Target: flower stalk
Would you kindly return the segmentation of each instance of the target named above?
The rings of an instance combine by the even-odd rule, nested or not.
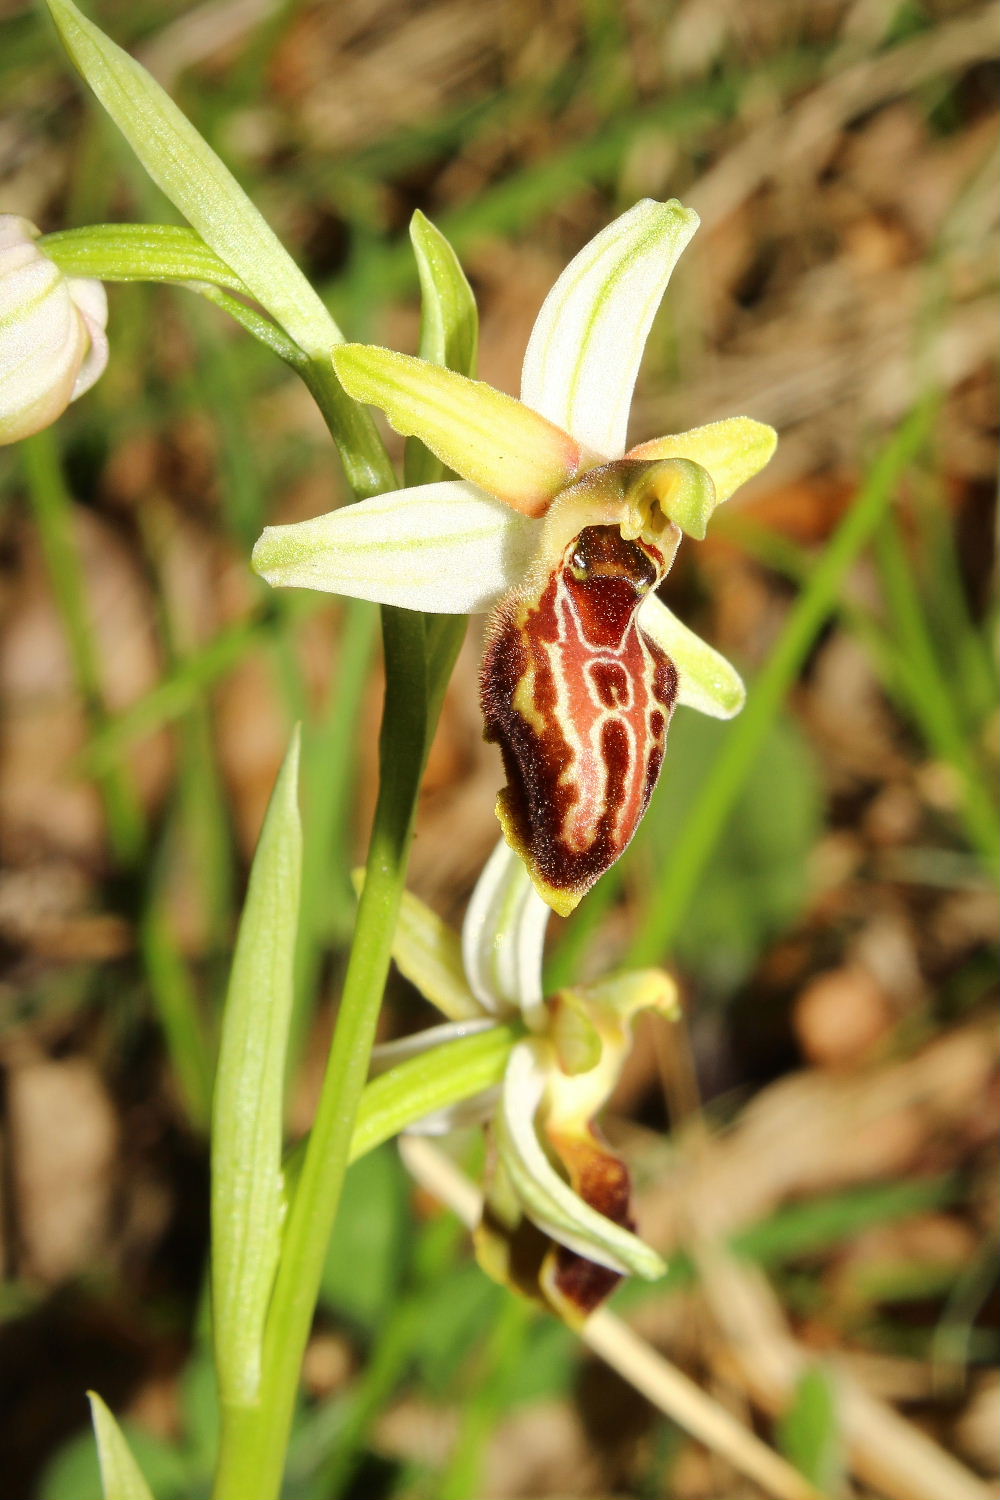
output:
[[[386,663],[386,697],[380,748],[380,787],[354,938],[321,1096],[299,1180],[289,1211],[265,1333],[259,1395],[253,1404],[230,1407],[225,1413],[214,1500],[273,1500],[279,1493],[302,1359],[309,1334],[328,1242],[334,1225],[389,965],[392,936],[403,891],[418,791],[433,728],[429,704],[440,699],[461,640],[458,630],[431,661],[422,618],[388,607],[382,612]]]

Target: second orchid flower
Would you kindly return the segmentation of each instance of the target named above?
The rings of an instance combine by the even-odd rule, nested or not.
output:
[[[523,1023],[524,1033],[512,1047],[501,1086],[425,1118],[410,1128],[415,1133],[434,1133],[471,1122],[487,1124],[489,1144],[483,1216],[474,1236],[480,1264],[495,1279],[548,1306],[572,1324],[584,1320],[627,1274],[656,1280],[666,1268],[658,1253],[634,1233],[629,1170],[603,1139],[596,1117],[607,1103],[630,1049],[632,1020],[645,1009],[673,1018],[677,1010],[676,987],[663,971],[648,969],[543,995],[542,955],[549,910],[532,886],[521,862],[502,841],[487,863],[470,900],[461,939],[412,894],[404,898],[392,951],[401,972],[448,1018],[448,1023],[375,1049],[375,1068],[383,1070],[451,1039],[503,1023]]]

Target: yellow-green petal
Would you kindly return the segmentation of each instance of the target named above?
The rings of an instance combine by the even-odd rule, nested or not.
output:
[[[354,399],[379,407],[399,434],[419,437],[451,470],[528,516],[540,516],[553,498],[591,459],[576,441],[558,427],[512,397],[448,369],[383,348],[354,344],[333,350],[333,364],[344,387]]]
[[[711,423],[683,433],[665,436],[636,446],[629,451],[627,458],[649,460],[675,458],[690,459],[708,471],[715,485],[716,504],[720,504],[729,498],[735,490],[762,470],[774,453],[778,436],[772,427],[747,417],[736,417]]]

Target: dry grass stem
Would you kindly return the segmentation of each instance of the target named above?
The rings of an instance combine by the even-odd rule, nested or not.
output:
[[[802,1475],[759,1439],[608,1309],[601,1309],[590,1317],[580,1334],[582,1341],[620,1376],[674,1422],[778,1500],[822,1500],[822,1496]],[[409,1171],[428,1192],[448,1205],[470,1228],[478,1221],[482,1197],[471,1182],[442,1151],[422,1137],[402,1137],[399,1150]]]

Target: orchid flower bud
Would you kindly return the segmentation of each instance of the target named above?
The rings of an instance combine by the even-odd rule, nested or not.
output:
[[[93,385],[105,368],[108,358],[106,293],[99,280],[67,277],[38,245],[38,228],[19,215],[0,215],[0,443],[10,443],[33,434],[52,423],[70,403]]]

